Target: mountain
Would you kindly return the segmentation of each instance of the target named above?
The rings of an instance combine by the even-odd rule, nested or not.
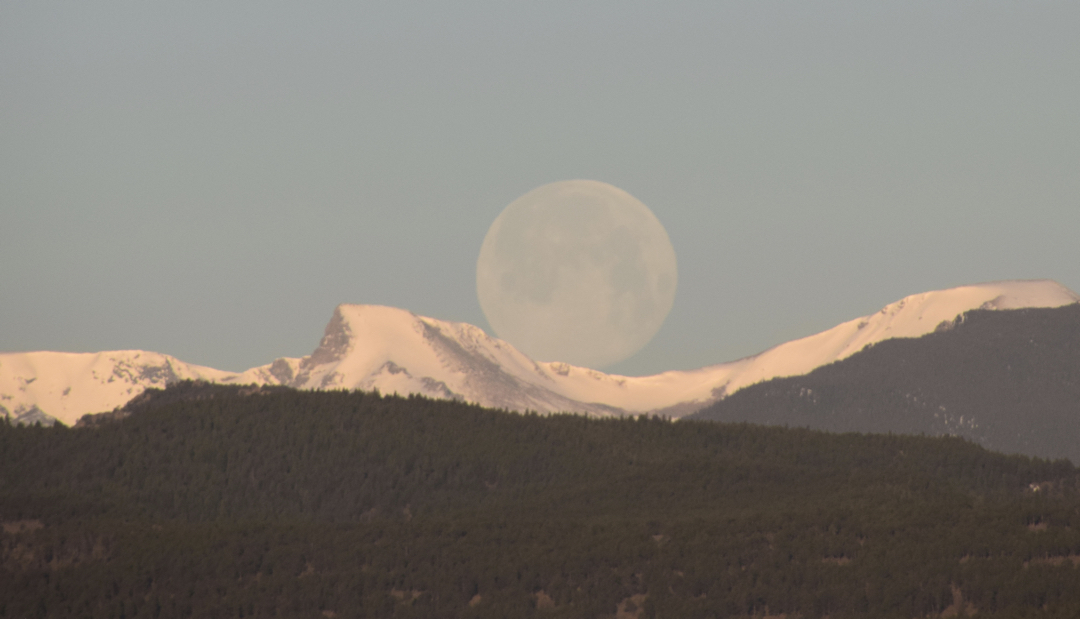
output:
[[[110,410],[125,403],[148,388],[161,388],[185,379],[224,382],[235,374],[185,363],[167,355],[151,352],[132,350],[94,353],[36,352],[0,354],[0,417],[8,417],[17,422],[50,425],[57,420],[71,426],[81,415]]]
[[[530,359],[506,342],[490,336],[476,326],[419,316],[398,308],[364,305],[340,305],[336,309],[319,345],[311,355],[300,359],[282,358],[269,365],[253,368],[225,382],[278,384],[301,389],[333,389],[378,390],[388,393],[414,393],[436,398],[466,401],[494,408],[551,412],[569,410],[603,416],[623,413],[618,408],[600,403],[575,400],[560,393],[558,383],[560,364],[541,364]]]
[[[855,354],[867,346],[887,339],[918,337],[947,327],[971,309],[1009,309],[1029,307],[1058,307],[1080,301],[1079,295],[1048,279],[988,283],[914,295],[891,304],[872,315],[845,322],[827,331],[780,345],[755,356],[691,371],[673,371],[645,377],[616,376],[559,362],[537,362],[475,326],[419,316],[398,308],[364,305],[338,306],[317,349],[304,358],[284,358],[237,374],[186,364],[164,354],[135,351],[78,354],[48,352],[0,354],[0,415],[26,420],[54,418],[70,426],[83,414],[111,410],[149,387],[159,387],[187,378],[230,384],[283,385],[305,389],[377,389],[386,393],[414,393],[518,411],[577,412],[600,416],[644,413],[683,417],[750,385],[773,378],[800,375]]]
[[[1051,458],[1066,458],[1080,463],[1080,303],[1056,308],[1031,308],[1002,311],[972,310],[946,328],[920,338],[885,340],[843,360],[799,376],[780,378],[749,386],[691,416],[696,419],[804,427],[835,432],[892,433],[961,436],[992,450]]]

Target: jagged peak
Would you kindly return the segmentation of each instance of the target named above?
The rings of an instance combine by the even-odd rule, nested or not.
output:
[[[339,305],[335,309],[331,319],[324,330],[324,334],[318,346],[308,358],[303,361],[305,366],[315,365],[332,362],[344,358],[352,348],[352,331],[343,311],[344,305]]]
[[[323,363],[340,360],[349,354],[357,341],[362,341],[368,346],[381,344],[392,335],[397,339],[394,344],[400,344],[410,334],[420,340],[430,340],[436,331],[440,337],[451,339],[470,351],[474,352],[481,348],[502,349],[513,349],[509,344],[488,334],[481,328],[468,323],[445,320],[419,315],[404,309],[380,305],[352,304],[342,304],[337,306],[320,345],[311,357],[313,363]]]

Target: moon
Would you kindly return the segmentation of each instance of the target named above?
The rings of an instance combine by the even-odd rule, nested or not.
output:
[[[677,281],[676,255],[665,229],[648,207],[628,193],[612,185],[592,180],[573,180],[550,183],[537,188],[516,199],[494,220],[483,242],[477,264],[477,290],[481,308],[495,333],[535,360],[558,361],[598,369],[630,357],[650,341],[662,325],[673,304]]]

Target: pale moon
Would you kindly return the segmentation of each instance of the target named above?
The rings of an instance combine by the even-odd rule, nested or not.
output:
[[[677,281],[676,256],[666,231],[648,207],[628,193],[609,184],[587,179],[550,183],[529,192],[512,202],[493,222],[483,242],[477,265],[477,289],[480,304],[495,334],[536,360],[564,362],[595,369],[629,358],[649,342],[662,325],[673,304]]]

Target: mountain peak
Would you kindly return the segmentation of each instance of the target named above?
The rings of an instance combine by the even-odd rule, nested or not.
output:
[[[352,341],[352,332],[343,312],[343,305],[339,305],[335,310],[330,321],[324,331],[324,335],[315,351],[305,360],[305,364],[313,365],[335,361],[344,358],[351,349]]]
[[[880,313],[893,314],[908,306],[932,304],[942,306],[948,306],[948,312],[958,308],[967,311],[973,309],[1015,309],[1031,307],[1055,307],[1080,302],[1080,296],[1056,281],[1045,279],[1033,280],[1006,280],[982,283],[926,292],[910,295],[883,308]]]
[[[466,400],[488,406],[513,410],[576,411],[603,414],[623,412],[609,406],[574,401],[549,390],[542,383],[550,380],[541,366],[503,341],[490,336],[477,326],[420,316],[408,311],[387,306],[342,304],[335,309],[321,342],[312,355],[299,360],[279,359],[272,364],[244,372],[236,381],[268,382],[303,388],[376,389],[404,394],[415,393],[433,397]]]
[[[988,283],[981,286],[998,287],[1003,293],[984,304],[979,309],[994,309],[998,310],[1015,309],[1034,307],[1058,307],[1080,302],[1080,295],[1074,292],[1056,281],[1047,279],[1038,279],[1034,280],[1012,280]]]
[[[681,417],[749,385],[773,378],[800,375],[855,354],[869,345],[886,339],[919,337],[953,325],[963,313],[977,309],[1050,308],[1080,302],[1080,296],[1052,280],[1015,280],[984,283],[911,295],[866,316],[851,320],[819,333],[785,343],[751,357],[690,371],[671,371],[644,377],[617,376],[557,362],[537,363],[510,345],[473,325],[420,316],[403,309],[377,305],[337,305],[317,347],[305,358],[283,358],[238,374],[184,363],[166,355],[141,351],[118,351],[86,354],[41,352],[0,354],[0,416],[29,420],[51,415],[69,426],[82,414],[112,410],[146,389],[189,378],[229,384],[283,385],[306,389],[358,389],[462,400],[515,411],[574,412],[601,415],[649,413]]]
[[[854,354],[869,344],[882,339],[901,337],[920,337],[950,324],[965,312],[976,309],[1000,310],[1041,307],[1050,308],[1080,302],[1080,296],[1053,280],[1042,279],[1038,280],[1013,280],[997,281],[914,294],[887,305],[877,313],[857,320],[861,333],[846,346],[840,358]]]

